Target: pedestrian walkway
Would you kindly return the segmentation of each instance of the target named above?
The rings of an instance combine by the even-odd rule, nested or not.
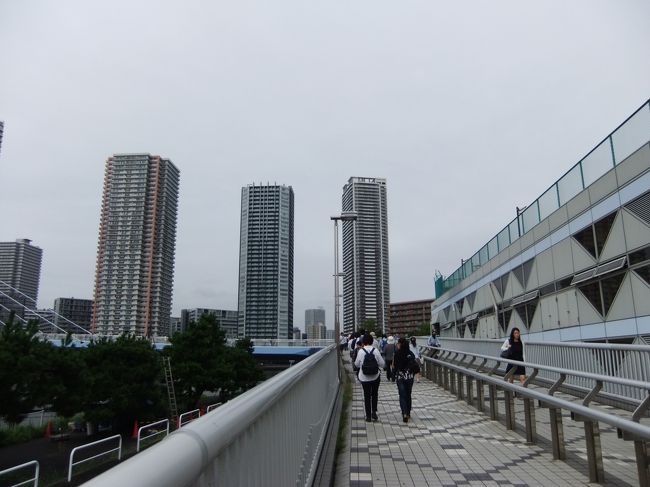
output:
[[[434,383],[424,378],[414,384],[412,420],[406,424],[402,422],[397,390],[394,383],[386,381],[384,374],[379,391],[378,422],[366,423],[364,419],[363,390],[358,381],[354,382],[348,450],[337,468],[336,486],[380,487],[387,486],[522,486],[590,485],[588,476],[583,424],[572,421],[568,414],[563,418],[567,461],[554,460],[550,443],[550,423],[547,410],[537,409],[539,440],[537,444],[526,444],[523,424],[523,400],[515,399],[517,431],[508,431],[503,421],[490,421],[489,412],[482,413]],[[615,429],[601,424],[601,436],[605,474],[605,486],[638,486],[633,444],[617,439]],[[499,402],[501,417],[504,412],[503,401]],[[351,375],[349,360],[345,366]]]

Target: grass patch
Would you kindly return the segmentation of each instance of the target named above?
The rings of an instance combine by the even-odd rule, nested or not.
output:
[[[44,435],[46,426],[13,426],[6,429],[0,430],[0,447],[4,447],[29,441],[33,439],[43,437]]]

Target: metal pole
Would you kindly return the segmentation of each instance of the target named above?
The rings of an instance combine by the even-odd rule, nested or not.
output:
[[[334,330],[335,344],[337,352],[337,364],[339,379],[341,378],[341,354],[339,342],[340,338],[339,305],[339,274],[338,233],[338,220],[334,218],[334,258],[335,262],[334,275],[334,300],[335,313],[334,318],[335,328]]]

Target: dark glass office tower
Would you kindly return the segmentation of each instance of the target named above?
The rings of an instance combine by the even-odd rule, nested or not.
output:
[[[292,336],[293,324],[294,205],[294,194],[291,186],[277,185],[253,185],[242,188],[241,199],[240,251],[239,264],[238,317],[239,335],[252,338],[279,339],[287,339]]]
[[[357,221],[342,221],[343,269],[343,331],[350,332],[361,328],[367,320],[375,320],[377,331],[386,331],[388,316],[388,308],[390,300],[386,180],[382,178],[372,178],[352,177],[343,188],[342,205],[342,212],[357,212]]]

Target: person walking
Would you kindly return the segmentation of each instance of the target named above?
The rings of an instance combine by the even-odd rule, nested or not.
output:
[[[520,330],[515,326],[511,331],[509,338],[506,339],[501,348],[502,351],[510,350],[510,355],[509,359],[524,362],[525,360],[523,343],[520,335]],[[520,383],[523,385],[526,379],[525,370],[525,366],[521,365],[508,364],[506,368],[506,375],[513,367],[517,367],[513,374],[509,379],[509,383],[513,383],[514,376],[519,376]]]
[[[378,421],[377,409],[378,399],[378,392],[380,383],[381,369],[385,366],[385,362],[378,349],[372,346],[373,338],[370,334],[366,334],[362,338],[363,347],[358,352],[355,362],[355,366],[359,369],[358,378],[362,385],[364,394],[365,422]]]
[[[395,352],[392,366],[397,385],[401,412],[404,423],[408,423],[410,419],[412,403],[412,392],[414,377],[412,366],[416,359],[410,348],[409,344],[405,338],[400,338],[397,342],[397,348]]]
[[[410,352],[414,355],[415,359],[419,365],[422,365],[422,361],[420,357],[420,353],[418,348],[417,346],[416,339],[415,335],[410,337],[410,342],[408,345]],[[417,372],[416,377],[416,382],[420,383],[420,378],[421,374]]]
[[[390,381],[395,382],[395,375],[392,368],[392,364],[394,359],[395,350],[396,350],[395,340],[393,336],[389,336],[387,339],[387,343],[385,347],[384,354],[385,361],[386,365],[386,372],[387,380]]]

